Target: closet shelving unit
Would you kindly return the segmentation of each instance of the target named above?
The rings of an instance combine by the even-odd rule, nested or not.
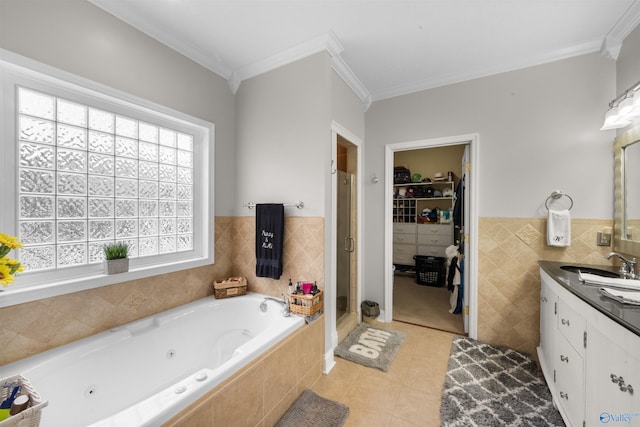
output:
[[[418,183],[394,184],[393,219],[393,223],[417,223],[417,216],[423,209],[428,208],[453,209],[454,203],[454,181],[435,181],[430,183]],[[402,187],[407,190],[410,188],[426,187],[431,186],[436,190],[442,191],[449,189],[451,196],[441,197],[423,197],[419,198],[413,197],[404,197],[396,195]]]
[[[442,210],[451,209],[452,213],[455,202],[454,193],[455,182],[451,181],[435,181],[428,183],[416,183],[394,184],[393,215],[394,228],[393,233],[393,263],[400,267],[415,267],[414,255],[422,255],[444,257],[446,248],[453,243],[454,239],[453,219],[450,217],[447,223],[434,222],[419,224],[417,220],[418,215],[426,208],[438,208]],[[443,193],[446,189],[451,196],[435,197],[407,197],[399,196],[401,189],[413,188],[414,192],[419,187],[426,187],[430,186]]]

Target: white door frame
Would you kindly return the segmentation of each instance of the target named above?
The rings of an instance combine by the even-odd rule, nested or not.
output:
[[[330,239],[325,243],[325,247],[329,254],[325,259],[328,265],[329,273],[329,281],[325,283],[325,348],[324,373],[328,373],[335,364],[333,351],[338,344],[338,340],[336,316],[337,272],[336,264],[337,250],[337,174],[335,170],[337,163],[338,134],[357,147],[356,194],[356,206],[357,235],[355,244],[357,249],[357,291],[356,306],[359,312],[360,303],[362,298],[362,271],[364,247],[362,243],[363,234],[362,230],[363,194],[363,172],[364,141],[333,120],[331,126],[331,169],[331,178]]]
[[[389,144],[385,145],[385,242],[384,285],[384,322],[391,322],[393,318],[393,226],[392,221],[394,152],[454,145],[470,145],[471,167],[465,172],[470,176],[465,191],[469,191],[470,199],[470,223],[466,225],[469,244],[469,253],[465,260],[465,269],[469,269],[469,283],[465,283],[465,294],[469,296],[469,337],[477,339],[478,329],[478,212],[479,175],[478,171],[479,159],[479,134],[468,134],[462,135]]]

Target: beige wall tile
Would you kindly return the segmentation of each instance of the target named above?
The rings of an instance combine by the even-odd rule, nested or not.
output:
[[[268,410],[276,406],[285,395],[292,390],[295,390],[298,382],[298,373],[296,367],[297,363],[296,340],[288,340],[284,345],[280,346],[266,357],[264,364],[268,377],[265,381],[263,390],[265,407]]]
[[[265,370],[262,362],[249,370],[239,377],[234,381],[226,386],[218,393],[214,396],[214,426],[222,426],[253,427],[263,419],[264,415],[264,408],[263,389]]]
[[[605,226],[612,226],[611,220],[572,219],[572,242],[570,247],[564,248],[550,247],[546,245],[546,218],[480,218],[478,242],[479,251],[478,270],[478,338],[491,343],[505,345],[535,356],[535,349],[539,341],[539,273],[538,260],[545,260],[608,265],[609,261],[604,260],[604,255],[611,250],[610,246],[600,247],[596,245],[596,234]]]
[[[295,401],[299,397],[300,393],[298,391],[295,387],[288,391],[284,396],[280,396],[280,400],[266,415],[263,420],[264,426],[269,427],[274,426],[280,419],[288,409]]]
[[[186,410],[178,417],[165,424],[164,427],[210,427],[214,425],[214,412],[213,397],[210,397],[191,407]]]
[[[218,217],[215,221],[216,252],[214,265],[197,268],[55,297],[0,309],[0,318],[4,319],[0,326],[0,366],[29,356],[109,329],[207,296],[212,294],[210,285],[214,278],[229,276],[233,268],[231,251],[234,219],[230,217]]]
[[[319,288],[324,290],[324,219],[317,217],[285,217],[285,237],[283,245],[283,273],[279,280],[257,277],[255,273],[256,260],[255,253],[255,217],[236,217],[234,223],[234,273],[247,278],[249,290],[270,295],[277,296],[288,292],[288,281],[290,277],[294,284],[299,281],[316,281]]]

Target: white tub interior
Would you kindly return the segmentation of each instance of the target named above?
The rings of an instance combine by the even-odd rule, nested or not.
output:
[[[2,378],[19,372],[29,380],[49,404],[42,412],[41,426],[157,426],[169,419],[275,344],[304,324],[303,317],[282,317],[282,305],[268,300],[268,312],[260,312],[259,307],[265,295],[249,293],[244,296],[218,300],[207,298],[173,309],[17,362],[0,368]]]

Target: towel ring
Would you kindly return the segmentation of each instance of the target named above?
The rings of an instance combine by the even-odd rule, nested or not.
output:
[[[545,202],[545,206],[549,211],[549,208],[548,204],[550,200],[555,200],[559,199],[564,196],[568,198],[569,199],[571,204],[570,205],[568,209],[569,211],[572,208],[574,203],[572,198],[567,194],[563,193],[559,190],[557,190],[552,192],[550,196],[548,196]]]

